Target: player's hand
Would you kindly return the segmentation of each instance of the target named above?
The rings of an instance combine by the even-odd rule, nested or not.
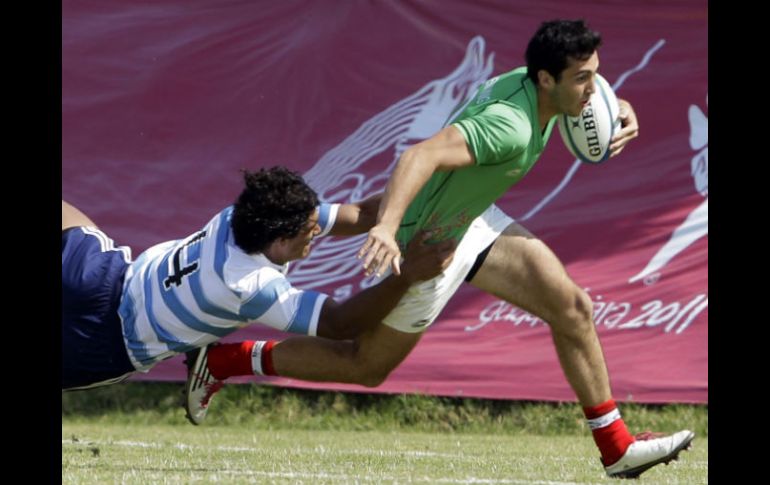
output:
[[[389,229],[381,225],[376,225],[369,230],[367,240],[358,252],[358,259],[363,258],[363,268],[367,277],[376,271],[377,276],[382,275],[387,268],[391,265],[394,275],[401,275],[400,264],[401,252],[395,240],[395,231]]]
[[[412,240],[407,247],[404,257],[404,267],[402,273],[403,277],[411,283],[430,279],[438,275],[447,268],[452,261],[457,244],[455,240],[451,239],[432,244],[426,244],[425,242],[430,236],[430,232],[424,231],[420,231]]]
[[[632,106],[628,101],[622,99],[618,99],[619,108],[619,118],[621,122],[621,128],[616,135],[612,138],[610,146],[610,157],[614,157],[620,153],[628,142],[639,135],[639,126],[637,118]]]

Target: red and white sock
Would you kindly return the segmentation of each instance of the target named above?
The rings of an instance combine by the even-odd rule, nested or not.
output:
[[[605,466],[611,465],[622,457],[630,444],[635,441],[634,437],[629,433],[614,400],[610,400],[595,406],[582,408],[591,429],[595,442],[601,453],[602,461]]]
[[[259,375],[275,375],[272,360],[271,351],[276,341],[244,341],[239,343],[217,345],[210,348],[208,354],[208,368],[214,377],[221,380],[234,376]]]
[[[275,341],[270,341],[256,341],[251,352],[251,359],[253,374],[258,375],[277,375],[273,365],[272,352],[274,345],[279,342]]]

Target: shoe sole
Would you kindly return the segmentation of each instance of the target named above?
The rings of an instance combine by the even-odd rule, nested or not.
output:
[[[691,432],[689,437],[685,440],[675,449],[669,454],[659,459],[640,466],[635,468],[616,473],[608,476],[615,478],[637,478],[645,471],[661,463],[667,464],[674,460],[678,460],[678,456],[681,451],[689,449],[694,438],[695,434]]]
[[[198,368],[200,363],[201,358],[207,358],[207,352],[204,352],[205,349],[200,349],[191,366],[188,364],[188,360],[184,360],[187,365],[188,371],[188,377],[182,392],[182,405],[185,410],[185,416],[191,424],[196,426],[200,425],[200,421],[197,421],[192,415],[189,408],[189,397],[190,387],[201,378],[191,379],[189,374],[192,373],[194,369]]]

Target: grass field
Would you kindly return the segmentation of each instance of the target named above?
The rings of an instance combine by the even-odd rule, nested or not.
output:
[[[254,386],[230,386],[213,404],[205,425],[196,428],[186,422],[178,405],[178,384],[127,384],[81,393],[65,393],[62,397],[62,483],[284,483],[288,484],[403,483],[546,484],[620,483],[605,476],[597,452],[575,404],[562,405],[434,398],[419,396],[378,396],[301,391]],[[625,405],[625,415],[638,425],[635,431],[648,428],[668,432],[685,426],[698,434],[692,448],[669,466],[660,465],[642,475],[637,484],[702,484],[708,482],[708,409],[703,406],[676,406],[656,407]]]
[[[532,484],[611,483],[618,481],[605,478],[593,444],[589,437],[429,433],[362,431],[252,430],[244,427],[222,426],[196,428],[190,425],[145,425],[128,427],[121,424],[106,425],[80,422],[62,424],[62,483],[263,483],[445,483]],[[678,462],[655,468],[643,474],[638,483],[663,483],[696,484],[707,483],[708,439],[695,440],[693,448],[683,454]]]

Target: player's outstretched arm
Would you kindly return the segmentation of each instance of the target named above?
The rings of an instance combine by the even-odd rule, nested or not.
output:
[[[334,224],[329,233],[330,235],[341,236],[346,236],[360,234],[367,232],[375,225],[378,210],[383,193],[381,192],[371,196],[364,200],[356,203],[340,205],[338,211]]]
[[[397,276],[400,272],[400,250],[395,240],[395,236],[406,209],[433,174],[437,171],[453,170],[474,164],[474,159],[463,136],[457,128],[449,126],[430,138],[409,148],[402,154],[386,188],[379,210],[376,224],[370,231],[367,239],[358,254],[359,258],[363,259],[363,267],[367,275],[374,273],[381,275],[390,265]]]
[[[400,275],[391,275],[380,283],[364,290],[340,304],[331,298],[326,300],[320,314],[317,335],[323,337],[338,339],[348,339],[353,338],[365,330],[379,324],[396,305],[410,286],[416,282],[426,280],[437,276],[451,263],[456,245],[453,239],[434,244],[426,244],[425,240],[430,236],[425,232],[420,232],[412,241],[406,250],[403,269]]]

